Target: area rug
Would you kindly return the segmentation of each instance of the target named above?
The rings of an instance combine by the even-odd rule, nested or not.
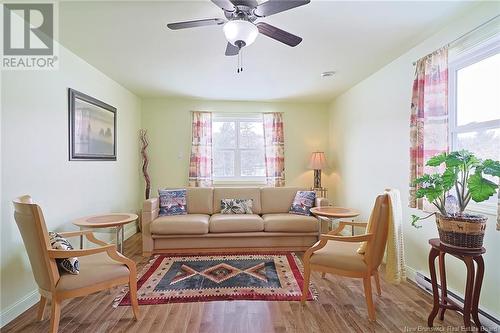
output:
[[[155,256],[143,270],[138,281],[138,299],[139,305],[148,305],[172,303],[239,300],[300,301],[303,284],[302,265],[295,253],[283,253],[261,254],[254,254],[188,255],[179,256],[163,255]],[[115,298],[114,306],[130,306],[130,295],[127,288]],[[307,299],[312,300],[316,298],[316,291],[310,286]]]

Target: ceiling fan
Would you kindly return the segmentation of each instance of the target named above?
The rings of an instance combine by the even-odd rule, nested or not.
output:
[[[311,0],[269,0],[260,4],[255,0],[210,0],[216,5],[222,9],[226,19],[217,18],[180,22],[167,24],[167,27],[174,30],[204,26],[217,25],[223,25],[223,31],[228,42],[225,53],[226,56],[232,56],[239,55],[242,48],[253,43],[260,33],[292,47],[297,46],[302,40],[302,38],[266,23],[262,22],[253,23],[257,20],[278,13],[304,5],[308,4]],[[238,66],[238,72],[243,69]]]

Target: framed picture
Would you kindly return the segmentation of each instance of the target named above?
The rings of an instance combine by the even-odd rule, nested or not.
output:
[[[69,160],[107,160],[116,161],[116,108],[85,94],[69,88],[68,92],[69,106]]]

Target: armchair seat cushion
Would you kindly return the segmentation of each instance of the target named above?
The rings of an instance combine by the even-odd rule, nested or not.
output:
[[[80,267],[80,272],[78,275],[66,274],[62,274],[56,286],[56,290],[61,291],[67,291],[87,287],[94,286],[100,283],[106,282],[113,279],[124,278],[128,278],[130,273],[130,272],[127,266],[110,258],[106,253],[98,253],[92,255],[79,257]]]
[[[185,214],[187,215],[164,216],[159,217],[152,222],[150,228],[152,234],[204,234],[208,233],[209,215],[203,214]]]
[[[264,221],[264,231],[269,232],[317,232],[319,223],[316,217],[300,215],[285,213],[278,213],[276,214],[266,214],[262,216]]]
[[[367,266],[364,260],[364,256],[356,252],[361,243],[355,242],[328,241],[324,247],[314,252],[310,258],[310,263],[314,265],[328,266],[329,267],[347,271],[367,271]]]
[[[264,222],[262,218],[258,215],[254,214],[213,214],[210,219],[210,224],[209,228],[211,233],[239,232],[255,232],[264,230]]]

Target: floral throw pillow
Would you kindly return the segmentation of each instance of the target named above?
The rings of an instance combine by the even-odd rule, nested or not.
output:
[[[311,215],[310,210],[314,205],[316,194],[314,191],[297,191],[295,198],[289,211],[289,213],[293,214],[304,215]]]
[[[221,202],[221,213],[224,214],[253,214],[252,210],[253,204],[253,200],[251,199],[222,199]]]
[[[74,257],[68,257],[70,258],[56,259],[59,269],[65,272],[76,275],[79,274],[79,262],[78,258]],[[67,240],[57,233],[53,232],[49,232],[49,238],[51,245],[52,249],[65,250],[73,250],[72,246]]]
[[[159,215],[162,216],[183,215],[187,214],[186,193],[186,189],[167,190],[163,190],[159,189],[159,208],[160,206]]]

